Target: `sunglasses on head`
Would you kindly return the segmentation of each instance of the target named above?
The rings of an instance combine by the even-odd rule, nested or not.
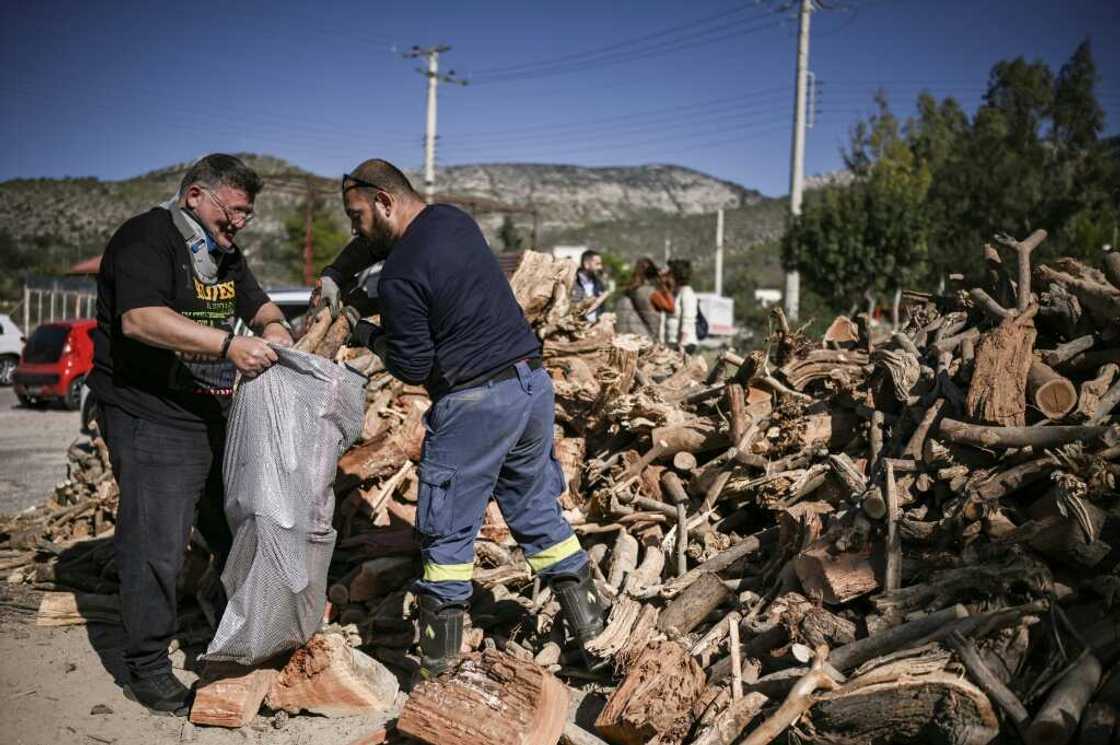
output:
[[[380,186],[357,177],[349,173],[342,174],[341,187],[344,194],[348,189],[360,187],[365,187],[380,190],[384,190]]]

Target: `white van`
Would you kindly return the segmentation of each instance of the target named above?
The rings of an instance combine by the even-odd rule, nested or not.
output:
[[[12,384],[12,376],[19,362],[24,340],[24,336],[21,330],[7,314],[0,314],[0,386],[7,386]]]

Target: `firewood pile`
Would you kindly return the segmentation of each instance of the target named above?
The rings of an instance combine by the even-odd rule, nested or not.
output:
[[[510,281],[539,337],[556,392],[556,456],[569,481],[561,505],[589,553],[600,594],[610,609],[605,630],[586,650],[601,664],[589,670],[567,637],[552,591],[535,580],[495,505],[490,505],[476,546],[475,589],[459,672],[415,685],[394,726],[363,741],[590,743],[945,742],[1109,743],[1116,736],[1120,680],[1120,254],[1109,254],[1103,273],[1069,258],[1032,268],[1030,256],[1046,235],[1041,230],[1020,241],[1003,236],[984,250],[985,281],[938,296],[908,292],[905,324],[885,332],[864,316],[836,319],[821,340],[810,339],[776,311],[766,347],[742,356],[726,351],[711,364],[614,331],[609,315],[590,325],[567,302],[573,267],[527,252]],[[417,667],[410,581],[420,573],[414,517],[427,394],[393,379],[367,350],[346,349],[347,320],[315,317],[299,346],[350,365],[370,377],[363,439],[340,460],[336,483],[338,532],[323,632],[296,654],[309,680],[333,671],[332,691],[376,690],[377,664],[408,680]],[[61,547],[111,530],[113,495],[101,445],[73,449],[75,473],[50,506],[0,525],[10,581],[47,583]],[[276,675],[299,678],[288,665],[224,679],[245,701],[216,696],[214,723],[242,724],[277,697]],[[97,580],[112,577],[111,553]]]

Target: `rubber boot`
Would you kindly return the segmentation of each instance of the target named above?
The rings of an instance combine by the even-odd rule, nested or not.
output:
[[[420,594],[418,598],[419,604],[419,629],[421,656],[420,674],[425,679],[435,678],[458,664],[462,644],[465,609],[463,605],[444,602],[433,596]]]
[[[604,626],[602,605],[592,578],[589,563],[573,573],[558,575],[552,578],[551,587],[560,604],[563,616],[570,632],[579,645],[588,668],[596,667],[595,662],[587,656],[584,645],[603,631]]]

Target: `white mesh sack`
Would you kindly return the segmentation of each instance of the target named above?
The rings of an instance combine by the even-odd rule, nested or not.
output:
[[[223,469],[226,516],[233,534],[233,546],[221,578],[229,601],[215,635],[203,659],[252,665],[305,643],[319,627],[326,600],[326,580],[336,535],[331,525],[334,508],[333,485],[338,459],[356,440],[364,423],[364,377],[321,357],[286,348],[274,347],[279,359],[266,373],[241,383],[234,396],[228,424]]]

